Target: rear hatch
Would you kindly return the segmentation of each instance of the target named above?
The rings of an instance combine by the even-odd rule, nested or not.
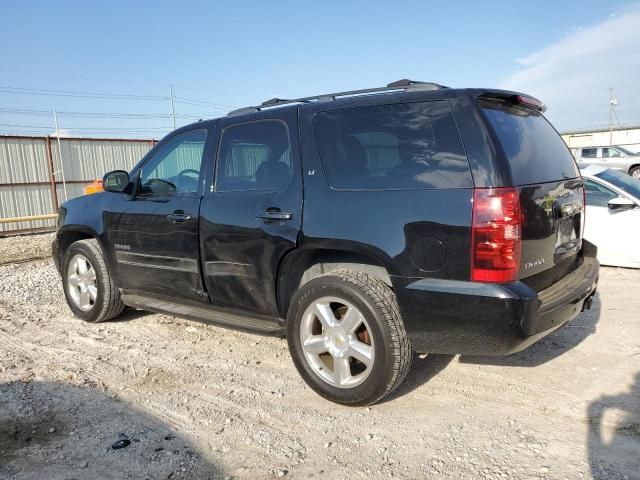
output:
[[[542,104],[531,98],[514,95],[481,96],[479,104],[499,143],[510,166],[513,180],[518,188],[522,220],[521,233],[522,237],[520,269],[518,278],[537,291],[543,290],[560,279],[575,267],[579,252],[582,246],[582,236],[584,224],[584,192],[582,179],[574,159],[563,140],[542,114]]]

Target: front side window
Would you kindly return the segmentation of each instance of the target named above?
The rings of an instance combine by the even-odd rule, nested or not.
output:
[[[605,157],[619,157],[621,156],[620,152],[616,149],[610,148],[604,148],[602,149],[603,153],[602,156]]]
[[[597,155],[597,149],[595,148],[583,148],[582,151],[582,155],[580,155],[584,158],[595,158]]]
[[[149,162],[143,166],[141,176],[141,194],[161,195],[184,194],[197,193],[201,167],[206,137],[206,130],[199,130],[178,136],[170,140],[156,152]]]
[[[451,109],[447,101],[424,102],[366,107],[322,112],[316,116],[314,124],[322,162],[329,183],[334,189],[356,190],[468,188],[473,186],[469,165]]]
[[[266,120],[236,125],[226,128],[223,132],[219,150],[216,178],[216,191],[273,190],[285,187],[292,178],[292,157],[288,129],[284,123],[276,120]]]
[[[608,207],[609,201],[619,196],[612,190],[598,183],[588,179],[585,179],[586,202],[588,206]]]

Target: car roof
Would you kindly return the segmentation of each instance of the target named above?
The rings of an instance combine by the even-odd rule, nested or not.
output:
[[[498,98],[509,98],[515,96],[527,97],[539,102],[542,111],[544,111],[544,105],[532,96],[519,92],[496,89],[482,88],[451,88],[432,82],[425,82],[403,79],[388,84],[387,86],[341,92],[323,94],[291,99],[273,98],[258,105],[240,108],[227,113],[227,117],[239,117],[250,118],[258,112],[274,109],[281,111],[293,109],[301,109],[312,108],[324,105],[336,108],[349,105],[359,99],[376,99],[387,100],[391,103],[404,101],[422,96],[445,98],[463,95],[470,95],[475,97],[486,96]],[[215,121],[221,119],[219,117],[208,121]],[[189,129],[194,124],[183,127]]]

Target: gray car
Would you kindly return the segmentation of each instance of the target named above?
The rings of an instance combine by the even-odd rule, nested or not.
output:
[[[640,178],[640,153],[633,152],[621,146],[609,146],[605,147],[593,147],[571,148],[572,152],[577,162],[581,164],[590,165],[597,165],[626,173],[636,178]]]

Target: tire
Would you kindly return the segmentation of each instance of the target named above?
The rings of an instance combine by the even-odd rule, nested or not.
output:
[[[125,307],[105,261],[103,251],[96,239],[87,239],[72,243],[64,254],[62,266],[62,278],[65,297],[70,308],[76,317],[89,322],[101,322],[111,319],[120,315]]]
[[[364,273],[348,270],[342,270],[317,277],[302,286],[295,294],[288,312],[287,325],[287,337],[290,352],[297,370],[308,385],[321,396],[336,403],[353,406],[369,405],[379,401],[392,392],[401,384],[410,369],[412,352],[394,293],[387,285]]]
[[[636,166],[636,167],[631,168],[629,172],[629,175],[637,179],[640,179],[640,166]]]

